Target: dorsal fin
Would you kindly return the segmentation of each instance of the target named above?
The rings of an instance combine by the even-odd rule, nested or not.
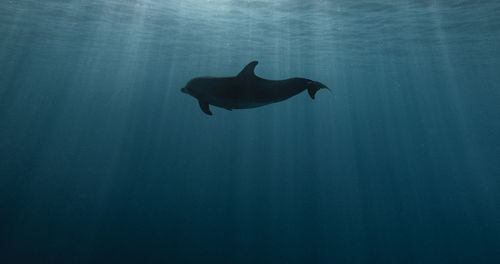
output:
[[[258,61],[252,61],[244,67],[242,71],[236,76],[239,77],[254,77],[256,76],[254,72],[254,70],[256,66],[258,63]]]

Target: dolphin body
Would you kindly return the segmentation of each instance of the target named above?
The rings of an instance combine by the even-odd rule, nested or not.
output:
[[[258,62],[253,61],[246,65],[243,69],[237,76],[231,77],[200,77],[190,80],[185,87],[181,89],[182,92],[189,94],[198,100],[201,110],[208,115],[212,115],[208,105],[220,107],[228,110],[253,108],[285,100],[306,90],[313,100],[317,91],[322,88],[330,89],[321,83],[303,78],[292,78],[284,80],[269,80],[261,78],[255,75],[254,70]]]

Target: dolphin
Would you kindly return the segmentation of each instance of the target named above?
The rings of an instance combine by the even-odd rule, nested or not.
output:
[[[245,109],[259,107],[265,105],[282,101],[307,90],[313,100],[317,91],[323,88],[329,89],[328,87],[319,82],[303,78],[293,78],[282,80],[268,80],[255,75],[254,70],[259,61],[253,61],[246,65],[239,74],[233,77],[198,77],[189,81],[185,87],[181,89],[181,92],[189,94],[198,100],[201,110],[208,115],[213,115],[208,105],[212,105],[230,110],[235,109]]]

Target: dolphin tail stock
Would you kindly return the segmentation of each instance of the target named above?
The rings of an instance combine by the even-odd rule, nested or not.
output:
[[[311,83],[307,85],[307,90],[309,94],[312,99],[315,99],[315,95],[318,90],[323,89],[323,88],[328,90],[331,92],[330,88],[329,88],[323,84],[319,82],[311,82]]]

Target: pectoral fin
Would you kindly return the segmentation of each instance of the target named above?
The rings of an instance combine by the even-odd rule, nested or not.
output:
[[[212,113],[209,108],[209,104],[206,102],[199,100],[198,99],[199,105],[200,107],[203,112],[208,115],[212,115]]]

